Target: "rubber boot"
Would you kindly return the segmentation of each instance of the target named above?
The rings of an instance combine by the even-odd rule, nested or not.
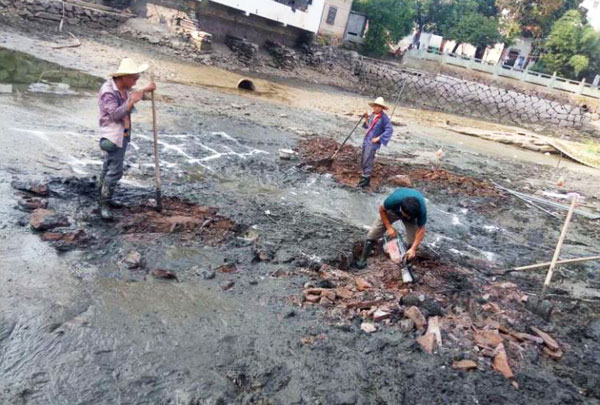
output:
[[[363,176],[360,181],[359,183],[359,187],[363,188],[363,189],[369,186],[370,184],[370,177],[367,177]]]
[[[357,262],[355,263],[355,267],[359,269],[364,269],[367,265],[367,258],[371,252],[372,249],[374,245],[374,241],[372,240],[366,240],[364,244],[361,256]]]
[[[100,214],[102,219],[108,221],[113,220],[113,216],[110,207],[110,201],[112,197],[112,191],[110,187],[105,183],[103,183],[100,195],[99,205],[100,207]]]

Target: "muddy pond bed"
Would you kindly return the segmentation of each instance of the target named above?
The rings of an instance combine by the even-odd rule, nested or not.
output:
[[[280,126],[262,125],[261,118],[270,115],[268,106],[258,103],[251,117],[242,111],[226,117],[209,112],[238,101],[238,97],[200,88],[189,88],[190,103],[160,102],[159,148],[163,181],[163,212],[154,211],[152,140],[147,107],[140,107],[126,160],[126,173],[116,193],[115,222],[102,222],[97,214],[97,177],[101,160],[94,135],[95,97],[1,95],[0,129],[6,146],[0,158],[0,227],[2,263],[0,298],[0,394],[7,403],[163,403],[196,404],[260,403],[264,404],[483,403],[539,404],[600,403],[600,309],[598,264],[588,263],[559,270],[549,293],[555,308],[549,322],[527,309],[527,302],[539,295],[543,273],[502,273],[511,266],[549,260],[562,223],[493,188],[490,179],[513,186],[535,169],[532,164],[512,163],[474,154],[464,155],[464,168],[451,161],[422,163],[416,159],[424,148],[437,149],[415,138],[404,141],[411,147],[381,155],[371,190],[358,191],[357,147],[348,146],[330,168],[301,164],[328,156],[338,145],[335,140],[299,135]],[[414,267],[420,279],[413,285],[402,284],[397,270],[377,246],[365,271],[352,268],[359,244],[376,215],[377,207],[395,186],[386,179],[404,175],[426,195],[429,214],[426,239]],[[600,239],[596,223],[576,218],[565,249],[569,255],[593,255]],[[300,154],[290,160],[279,159],[279,149],[295,149]],[[329,117],[317,116],[313,124],[332,129]],[[57,110],[79,112],[59,120],[52,119]],[[165,93],[179,93],[182,88],[165,86]],[[461,145],[446,150],[458,156]]]

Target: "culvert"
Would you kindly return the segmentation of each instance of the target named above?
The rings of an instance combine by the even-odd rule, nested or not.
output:
[[[255,91],[256,87],[252,80],[245,78],[238,80],[237,88],[239,89],[251,91]]]

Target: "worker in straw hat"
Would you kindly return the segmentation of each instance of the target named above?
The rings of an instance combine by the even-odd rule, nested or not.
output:
[[[369,116],[368,112],[364,114],[366,121],[363,126],[367,131],[363,142],[361,162],[362,168],[362,177],[358,185],[359,187],[364,188],[369,187],[371,175],[373,168],[376,154],[382,144],[387,145],[393,133],[393,128],[390,119],[383,111],[389,109],[382,97],[378,97],[368,105],[374,110]]]
[[[112,215],[110,208],[115,187],[123,174],[123,166],[125,153],[131,136],[131,113],[135,106],[146,94],[155,90],[157,86],[153,82],[141,90],[137,91],[132,90],[141,74],[149,68],[148,64],[136,64],[131,58],[123,58],[117,71],[111,74],[109,79],[101,86],[98,97],[99,109],[99,123],[100,147],[104,154],[103,165],[100,180],[100,213],[103,220],[112,220]]]

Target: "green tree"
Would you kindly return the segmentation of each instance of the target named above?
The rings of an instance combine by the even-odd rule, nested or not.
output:
[[[419,13],[421,26],[428,32],[432,32],[442,36],[446,36],[447,31],[457,25],[462,16],[469,14],[481,14],[487,17],[496,17],[497,11],[494,0],[417,0],[417,6]]]
[[[583,0],[530,0],[526,1],[520,0],[496,0],[496,4],[497,10],[501,10],[505,13],[504,24],[513,28],[518,27],[518,34],[529,36],[536,38],[541,38],[549,34],[554,22],[562,16],[566,11],[578,9]]]
[[[450,39],[454,40],[458,43],[469,43],[479,48],[483,48],[501,41],[503,39],[498,29],[498,20],[493,17],[487,17],[479,13],[469,13],[462,16],[458,19],[457,23],[450,27],[446,31],[446,36]]]
[[[593,78],[594,73],[598,71],[600,62],[600,36],[590,25],[585,23],[583,15],[578,10],[572,10],[567,12],[558,20],[554,24],[550,34],[544,44],[544,52],[539,61],[539,66],[548,73],[556,72],[560,75],[575,79],[582,77]]]
[[[416,6],[413,0],[360,0],[354,2],[353,9],[366,14],[368,21],[368,29],[365,38],[364,47],[367,52],[374,55],[381,56],[387,54],[390,43],[395,43],[411,32],[414,27],[416,14]]]

